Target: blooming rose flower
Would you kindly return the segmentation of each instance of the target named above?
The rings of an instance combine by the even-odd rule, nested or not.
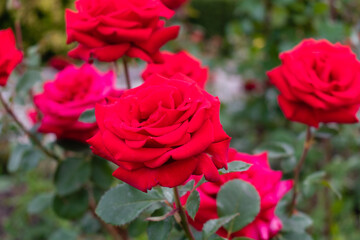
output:
[[[233,172],[221,175],[220,181],[214,183],[208,182],[202,184],[197,189],[200,195],[200,206],[194,220],[188,217],[189,222],[198,230],[202,229],[204,224],[209,220],[218,218],[217,211],[216,197],[222,185],[226,184],[229,180],[240,179],[252,185],[257,191],[260,197],[260,211],[253,221],[240,230],[231,234],[230,239],[237,237],[246,237],[257,240],[267,240],[272,238],[281,230],[282,226],[281,220],[275,214],[275,209],[277,204],[284,195],[292,188],[293,184],[292,180],[281,181],[282,176],[282,172],[271,170],[267,158],[267,154],[251,155],[243,153],[239,153],[234,149],[229,149],[229,162],[240,160],[247,163],[252,164],[249,170],[242,172]],[[227,237],[227,232],[224,228],[220,228],[216,233],[223,237]],[[181,198],[181,203],[185,206],[189,193],[188,193]],[[201,177],[194,177],[195,181],[199,181]]]
[[[177,73],[181,73],[189,77],[198,83],[201,88],[204,88],[206,82],[208,78],[208,69],[206,66],[205,68],[201,67],[201,62],[197,59],[186,52],[182,51],[176,54],[166,52],[162,54],[165,63],[149,63],[147,67],[142,74],[142,78],[145,80],[150,76],[154,74],[159,74],[169,78]]]
[[[268,72],[267,74],[273,84],[279,89],[280,93],[278,100],[280,107],[285,115],[288,119],[306,124],[310,126],[318,127],[320,122],[354,123],[358,121],[356,114],[360,106],[360,64],[355,55],[348,46],[341,45],[340,43],[332,44],[326,40],[318,40],[309,39],[303,41],[292,50],[280,54],[282,65]]]
[[[174,9],[174,10],[178,8],[186,2],[188,1],[186,0],[161,0],[165,6],[166,5],[168,8],[173,9]]]
[[[128,90],[118,99],[107,105],[97,105],[95,111],[97,122],[99,126],[99,131],[94,137],[88,140],[94,153],[115,163],[119,167],[112,175],[142,191],[146,191],[157,185],[168,187],[174,187],[180,185],[192,175],[204,174],[209,181],[218,181],[220,176],[217,169],[227,167],[227,152],[230,139],[223,130],[219,120],[219,112],[220,104],[219,99],[210,95],[199,87],[195,82],[182,74],[178,74],[169,79],[156,74],[148,79],[145,83],[136,88]]]
[[[167,42],[177,37],[179,30],[179,26],[168,27],[164,27],[165,22],[160,17],[170,18],[174,12],[163,5],[160,0],[79,0],[75,2],[78,12],[74,12],[70,10],[66,10],[66,16],[67,44],[75,41],[79,42],[78,47],[69,52],[69,56],[86,60],[93,58],[108,62],[116,60],[124,55],[140,58],[148,62],[154,62],[162,61],[159,48]]]
[[[3,30],[0,30],[0,86],[5,86],[7,82],[9,76],[13,70],[22,60],[23,56],[22,52],[16,49],[16,44],[15,37],[11,29],[7,29]]]
[[[91,123],[87,123],[79,121],[80,115],[85,111],[94,108],[96,103],[104,103],[106,97],[120,94],[114,88],[114,83],[115,77],[112,71],[105,74],[101,74],[91,65],[86,64],[81,67],[69,66],[57,74],[54,81],[45,82],[43,93],[34,96],[34,100],[35,104],[42,114],[41,124],[38,131],[44,133],[55,133],[58,139],[70,139],[84,142],[89,138],[93,136],[97,130],[97,126],[96,122]]]

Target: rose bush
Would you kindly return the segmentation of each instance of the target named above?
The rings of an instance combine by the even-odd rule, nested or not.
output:
[[[174,187],[180,185],[192,175],[204,174],[209,181],[217,181],[220,177],[217,169],[227,167],[227,152],[230,139],[223,130],[219,120],[219,112],[220,104],[219,99],[210,95],[199,87],[196,82],[179,73],[169,79],[158,75],[148,78],[146,82],[138,87],[127,91],[118,99],[113,99],[112,104],[96,106],[95,113],[99,129],[98,133],[88,141],[94,153],[115,163],[119,167],[112,175],[142,191],[146,191],[157,185],[168,187]]]
[[[115,90],[114,86],[115,82],[114,72],[110,71],[104,74],[100,74],[95,68],[90,65],[86,64],[81,67],[70,66],[58,73],[54,80],[45,83],[43,92],[34,96],[34,103],[42,115],[41,120],[41,124],[38,131],[44,133],[55,133],[58,139],[71,139],[84,142],[89,138],[93,136],[97,130],[97,122],[87,123],[79,121],[80,115],[85,111],[94,108],[96,103],[104,103],[107,96],[116,96],[120,95],[121,91]]]
[[[21,51],[16,48],[16,44],[15,37],[11,29],[6,29],[4,30],[0,30],[0,82],[0,86],[5,86],[7,82],[9,76],[15,67],[22,61],[23,55]]]
[[[221,175],[220,180],[216,182],[206,182],[200,185],[197,190],[200,194],[200,206],[194,220],[188,217],[189,222],[198,230],[202,229],[204,224],[209,220],[218,218],[217,209],[216,198],[221,186],[231,180],[238,179],[244,180],[254,186],[260,197],[260,211],[253,221],[242,229],[231,234],[230,239],[237,237],[247,237],[258,240],[267,240],[272,238],[281,230],[282,226],[281,220],[275,214],[275,208],[282,197],[291,189],[293,184],[292,180],[281,181],[282,176],[282,172],[271,170],[267,158],[267,154],[251,155],[237,152],[235,149],[229,149],[229,162],[236,161],[243,161],[252,165],[249,170],[242,172],[234,172]],[[227,238],[228,234],[225,228],[220,228],[216,234]],[[181,203],[185,206],[189,193],[181,198]],[[195,181],[199,181],[201,177],[194,177]]]
[[[78,42],[79,44],[76,48],[69,52],[69,56],[86,60],[93,58],[108,62],[116,60],[125,55],[132,57],[140,58],[148,62],[158,62],[162,60],[159,48],[167,42],[177,37],[179,29],[179,26],[164,27],[165,22],[159,18],[162,17],[169,18],[173,15],[173,11],[165,7],[160,0],[95,0],[91,1],[85,0],[78,0],[76,3],[77,13],[67,9],[66,17],[67,43]]]
[[[360,106],[360,88],[358,87],[360,83],[360,64],[355,55],[348,46],[341,45],[340,43],[332,44],[326,40],[318,40],[308,39],[303,41],[293,49],[281,54],[280,57],[282,65],[268,72],[267,74],[271,81],[279,90],[278,102],[284,114],[288,119],[316,127],[322,122],[353,123],[358,121],[356,114]]]
[[[146,68],[142,74],[142,78],[145,80],[154,74],[159,74],[169,78],[177,73],[181,73],[187,76],[192,79],[198,83],[200,87],[204,88],[206,82],[208,78],[208,73],[209,71],[207,67],[202,67],[200,61],[185,51],[181,51],[175,54],[168,52],[161,53],[165,62],[161,63],[149,63]]]

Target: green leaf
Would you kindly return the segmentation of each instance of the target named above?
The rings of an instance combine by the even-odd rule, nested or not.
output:
[[[137,218],[131,222],[126,226],[130,239],[143,239],[139,236],[143,236],[146,235],[147,225],[148,227],[148,222],[142,218],[138,217],[140,218]]]
[[[94,107],[93,109],[89,109],[83,112],[81,115],[79,119],[79,121],[87,123],[92,123],[96,122],[95,111]]]
[[[94,156],[91,161],[91,179],[94,183],[96,185],[101,188],[106,189],[108,189],[111,185],[113,183],[112,170],[107,160],[104,159],[97,156]]]
[[[204,225],[202,230],[203,234],[203,240],[205,240],[209,238],[212,235],[220,228],[231,221],[232,220],[240,214],[234,214],[228,216],[217,218],[219,219],[214,219],[207,221]]]
[[[285,232],[297,232],[302,233],[300,232],[305,232],[306,228],[307,228],[312,225],[312,219],[307,215],[301,212],[296,212],[298,213],[294,214],[290,217],[286,216],[288,215],[283,215],[279,216],[281,219],[283,223],[283,227],[282,231]]]
[[[12,150],[8,163],[7,168],[10,173],[13,173],[20,170],[26,170],[24,171],[30,170],[36,167],[39,161],[43,156],[44,155],[32,146],[31,145],[17,144]]]
[[[149,222],[148,224],[147,231],[148,239],[151,240],[164,240],[168,239],[168,237],[172,228],[173,224],[173,219],[171,218],[167,218],[162,221],[152,222],[154,221]],[[163,209],[159,209],[152,214],[152,217],[160,216],[164,214],[164,213]]]
[[[77,238],[77,233],[73,231],[61,229],[53,233],[49,238],[49,240],[76,240]]]
[[[78,190],[88,181],[90,177],[91,169],[89,162],[83,160],[78,158],[69,158],[64,161],[60,163],[55,174],[55,185],[57,190],[57,194],[63,196],[69,194]]]
[[[28,69],[24,74],[18,81],[16,87],[16,92],[20,95],[28,93],[28,92],[35,84],[37,82],[42,80],[41,73],[40,71],[32,69]]]
[[[173,190],[170,188],[165,187],[161,187],[162,194],[168,202],[173,202],[174,200]]]
[[[30,214],[37,214],[41,212],[48,207],[51,206],[52,200],[53,202],[54,194],[52,193],[45,193],[41,194],[36,197],[28,204],[27,211]]]
[[[161,196],[155,191],[151,191],[147,193],[142,192],[126,184],[121,184],[116,187],[106,192],[101,199],[96,209],[96,214],[107,223],[114,225],[123,225],[133,220],[141,214],[145,210],[155,204],[163,200]]]
[[[228,164],[228,168],[227,170],[223,169],[220,169],[220,173],[225,174],[223,173],[238,172],[247,171],[252,165],[253,164],[249,164],[242,161],[234,161],[229,163]]]
[[[189,215],[192,219],[194,219],[199,208],[200,204],[200,196],[198,191],[194,190],[189,196],[186,203],[186,209]]]
[[[184,185],[180,187],[179,192],[180,196],[182,196],[193,189],[195,184],[195,179],[194,181],[193,179],[189,181]]]
[[[88,211],[88,213],[84,215],[82,219],[79,221],[81,229],[81,231],[85,233],[86,234],[93,234],[98,232],[101,228],[100,222],[90,213]]]
[[[11,173],[13,173],[17,171],[20,167],[21,166],[22,158],[24,153],[28,148],[28,146],[26,145],[19,144],[14,147],[9,158],[7,166],[7,170]]]
[[[26,65],[30,68],[35,68],[40,66],[41,62],[41,58],[39,54],[39,46],[35,45],[30,47],[29,47],[27,51]]]
[[[239,230],[254,220],[260,210],[260,197],[256,189],[250,184],[242,180],[236,179],[228,182],[222,186],[217,196],[217,208],[218,216],[221,217],[227,216],[236,213],[240,214],[233,221],[225,226],[226,229],[231,232],[235,232]]]
[[[53,208],[56,214],[61,217],[64,218],[69,219],[73,219],[80,218],[87,211],[88,207],[88,194],[86,190],[82,189],[81,190],[66,196],[55,196],[53,203]]]

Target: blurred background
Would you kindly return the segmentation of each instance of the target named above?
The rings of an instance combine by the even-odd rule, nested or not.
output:
[[[345,0],[192,0],[176,11],[175,17],[169,21],[169,25],[182,25],[180,37],[166,45],[164,49],[174,51],[185,49],[200,59],[212,69],[207,88],[211,93],[219,96],[222,103],[221,121],[228,134],[233,137],[232,146],[243,152],[254,153],[268,150],[272,168],[284,171],[285,177],[290,178],[295,164],[301,153],[305,134],[305,126],[287,121],[278,107],[276,91],[268,82],[265,72],[280,64],[278,57],[280,52],[290,49],[305,38],[325,38],[332,42],[341,42],[350,46],[358,55],[360,51],[360,1]],[[299,209],[311,217],[294,223],[308,228],[308,233],[315,239],[353,240],[360,239],[360,125],[343,125],[329,124],[321,126],[315,133],[316,139],[315,146],[311,149],[301,178],[301,197]],[[77,219],[74,224],[56,217],[50,206],[52,196],[43,196],[39,201],[38,194],[53,189],[51,181],[53,174],[51,164],[41,161],[42,157],[25,149],[20,155],[19,146],[25,140],[16,138],[18,130],[6,116],[2,116],[0,130],[0,239],[11,240],[105,239],[99,231],[100,227],[94,218],[87,215],[81,219]],[[19,80],[23,87],[15,87],[23,106],[29,99],[28,90],[35,84],[47,79],[60,68],[64,62],[70,61],[67,57],[67,52],[75,45],[66,45],[64,14],[66,8],[74,8],[73,0],[0,0],[0,29],[21,27],[23,47],[27,55],[27,60],[33,68],[31,75]],[[144,223],[135,222],[129,225],[130,235],[137,239],[146,239]],[[141,73],[144,64],[140,62],[132,62],[133,74]],[[291,227],[292,222],[286,222],[284,228],[284,236]],[[23,114],[23,121],[27,122],[26,114]],[[17,171],[23,174],[12,174]],[[26,107],[20,110],[26,111]]]

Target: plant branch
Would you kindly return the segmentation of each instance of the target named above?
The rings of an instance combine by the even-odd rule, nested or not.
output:
[[[129,89],[131,89],[131,83],[129,73],[128,66],[128,62],[127,58],[123,58],[123,63],[125,75],[127,87]]]
[[[299,182],[299,177],[302,167],[304,163],[309,150],[312,144],[312,137],[311,130],[310,126],[308,126],[306,132],[306,137],[302,154],[299,161],[294,170],[294,181],[293,192],[291,202],[289,208],[289,214],[292,215],[295,209],[296,205],[296,201],[299,190],[298,188]]]
[[[186,214],[185,213],[183,206],[181,205],[179,193],[177,186],[173,188],[175,200],[176,206],[179,212],[179,214],[181,218],[181,225],[184,230],[186,235],[188,239],[192,240],[196,240],[195,239],[190,229]]]
[[[28,130],[25,127],[20,121],[12,110],[10,106],[8,104],[4,99],[1,93],[0,94],[0,100],[6,111],[12,118],[16,123],[22,130],[33,142],[38,148],[48,156],[59,162],[62,160],[58,157],[58,156],[51,152],[43,146],[39,139],[33,134]]]

